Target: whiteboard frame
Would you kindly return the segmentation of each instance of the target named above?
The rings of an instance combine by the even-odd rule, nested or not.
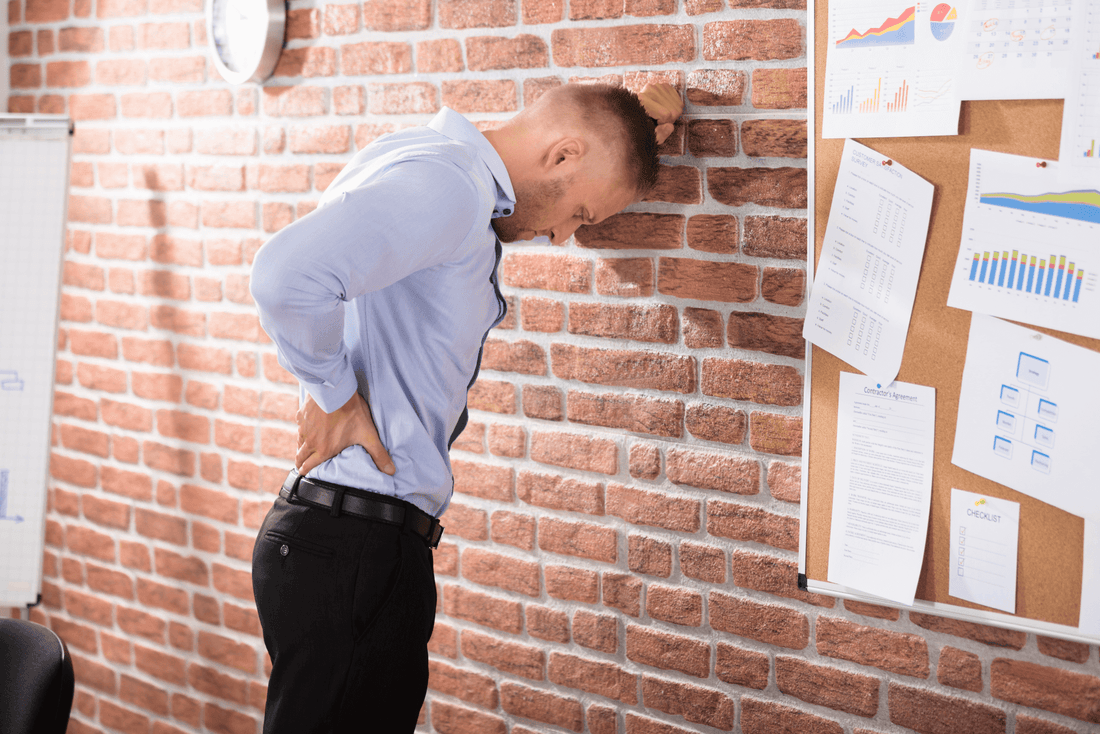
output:
[[[904,605],[830,582],[808,579],[806,575],[806,557],[808,514],[810,422],[812,359],[813,346],[807,341],[805,345],[805,370],[803,388],[802,464],[800,474],[800,510],[798,564],[798,586],[802,590],[838,598],[880,605],[892,608],[998,627],[1093,645],[1100,645],[1100,634],[1093,635],[1081,632],[1080,628],[1025,618],[1000,612],[982,610],[950,604],[916,599],[913,605]],[[816,243],[815,239],[816,119],[816,95],[815,2],[810,1],[807,8],[807,16],[808,156],[807,282],[811,288],[814,281]]]
[[[75,128],[72,120],[67,115],[45,114],[22,115],[18,114],[0,113],[0,135],[13,128],[65,132],[63,139],[66,146],[66,164],[64,174],[64,197],[61,208],[62,215],[61,240],[57,265],[58,273],[58,285],[54,310],[53,331],[54,337],[51,341],[51,370],[47,404],[50,419],[43,440],[45,444],[45,461],[42,474],[45,485],[41,494],[41,525],[39,529],[40,546],[37,556],[37,582],[26,596],[18,592],[10,594],[4,589],[0,589],[0,607],[19,607],[28,608],[40,604],[42,597],[45,535],[48,503],[49,470],[53,428],[52,419],[56,380],[57,350],[57,335],[59,326],[62,278],[68,228],[68,206],[71,187],[72,145]]]

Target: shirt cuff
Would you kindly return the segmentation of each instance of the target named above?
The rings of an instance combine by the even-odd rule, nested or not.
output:
[[[324,412],[330,414],[345,405],[358,390],[358,385],[354,373],[349,367],[345,370],[336,384],[312,383],[302,381],[302,385],[317,404]]]

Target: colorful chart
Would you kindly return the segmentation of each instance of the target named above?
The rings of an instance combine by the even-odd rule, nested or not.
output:
[[[906,9],[898,18],[889,18],[881,25],[861,33],[855,29],[850,30],[846,36],[835,43],[837,48],[853,48],[871,46],[881,46],[910,45],[915,43],[915,6]]]
[[[950,37],[954,29],[957,18],[957,14],[955,8],[946,3],[940,3],[933,10],[930,17],[930,27],[933,37],[940,41],[945,41]]]
[[[981,194],[980,202],[984,204],[1022,210],[1086,222],[1100,224],[1100,191],[1092,190],[1075,191],[1026,195],[1014,193],[997,193]]]
[[[1021,253],[1017,250],[998,252],[974,252],[969,277],[969,281],[1076,303],[1080,297],[1082,284],[1085,278],[1085,270],[1077,268],[1076,263],[1064,256],[1051,255],[1047,258]]]

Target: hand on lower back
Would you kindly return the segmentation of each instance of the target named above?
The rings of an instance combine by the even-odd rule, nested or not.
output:
[[[396,471],[392,459],[381,442],[367,403],[359,393],[355,393],[342,407],[330,413],[325,413],[310,395],[296,414],[298,430],[298,448],[295,460],[295,466],[301,475],[305,475],[318,465],[337,455],[349,446],[360,445],[368,452],[377,467],[386,474],[392,475]]]

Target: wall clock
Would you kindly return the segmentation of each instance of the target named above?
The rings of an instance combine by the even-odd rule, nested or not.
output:
[[[220,74],[233,85],[251,81],[261,83],[273,73],[284,43],[286,13],[285,0],[209,0],[207,8],[207,31],[211,44],[213,60]]]

